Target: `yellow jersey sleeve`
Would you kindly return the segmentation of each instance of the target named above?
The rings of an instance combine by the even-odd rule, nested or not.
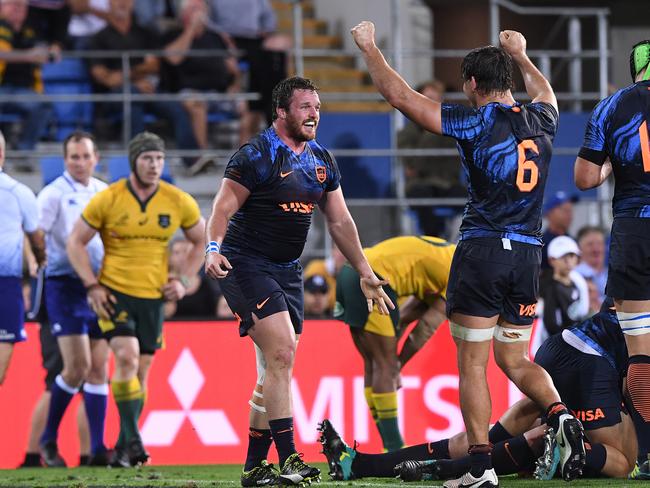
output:
[[[105,221],[106,213],[106,209],[110,208],[111,192],[106,189],[94,195],[84,209],[81,215],[84,221],[94,229],[99,230],[102,228]]]
[[[184,229],[189,229],[198,223],[201,217],[200,209],[197,202],[192,196],[185,192],[181,192],[180,202],[181,210],[181,227]]]

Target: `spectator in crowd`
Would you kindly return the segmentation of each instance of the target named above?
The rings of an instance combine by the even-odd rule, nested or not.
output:
[[[584,226],[578,232],[577,239],[581,254],[582,259],[580,264],[576,267],[576,271],[581,274],[584,278],[593,280],[597,288],[599,296],[599,300],[601,305],[605,298],[605,288],[607,283],[608,269],[606,263],[605,233],[600,227],[590,226]]]
[[[577,242],[568,236],[558,236],[551,241],[548,246],[548,259],[553,273],[540,284],[540,298],[544,300],[543,313],[543,321],[545,330],[548,336],[554,335],[586,318],[589,311],[589,295],[587,282],[575,269],[578,263],[580,252]]]
[[[309,262],[305,268],[304,273],[305,280],[311,276],[318,275],[324,277],[328,285],[328,309],[333,311],[336,300],[336,278],[340,270],[346,262],[345,257],[334,243],[332,243],[330,256],[325,259],[314,259]]]
[[[548,261],[548,245],[554,238],[559,236],[568,235],[573,219],[573,206],[578,200],[578,196],[571,196],[562,191],[558,191],[545,201],[543,211],[547,223],[546,228],[542,236],[542,241],[544,245],[542,252],[542,270],[550,268]]]
[[[324,276],[315,274],[305,279],[304,286],[304,308],[305,316],[312,318],[325,318],[331,314],[332,308],[329,307],[329,286]]]
[[[246,140],[259,131],[261,125],[272,122],[272,88],[287,75],[287,59],[286,50],[291,47],[291,40],[287,36],[275,33],[277,23],[275,13],[269,0],[207,0],[209,8],[209,26],[219,32],[228,34],[237,49],[245,52],[241,59],[249,63],[249,91],[259,93],[262,99],[248,103],[250,111],[242,121],[243,129],[242,139]]]
[[[217,50],[226,51],[228,47],[222,35],[206,28],[207,14],[207,6],[204,0],[184,0],[180,12],[182,28],[170,30],[164,37],[165,50],[167,51],[166,60],[169,65],[165,72],[168,76],[168,89],[185,93],[201,92],[206,93],[240,92],[240,73],[236,58],[227,54],[219,54],[208,57],[187,55],[187,50]],[[230,102],[209,102],[199,99],[185,99],[183,105],[189,114],[198,147],[205,150],[208,146],[208,109],[226,112],[237,112],[240,117],[244,115],[244,104],[237,104]],[[202,159],[195,164],[194,171],[202,170],[201,165],[208,160]],[[241,144],[247,139],[242,139]]]
[[[192,248],[192,243],[186,239],[181,238],[173,241],[170,246],[169,265],[169,276],[182,280],[186,289],[185,296],[177,301],[166,301],[164,305],[165,318],[184,319],[213,319],[218,316],[218,299],[220,295],[220,291],[216,281],[207,279],[204,275],[198,273],[192,276],[183,276],[182,273]]]
[[[458,154],[441,156],[411,156],[403,158],[406,196],[412,198],[440,198],[465,197],[466,191],[460,182],[461,166]],[[397,142],[399,149],[451,149],[456,151],[456,143],[451,139],[434,134],[409,120],[398,134]],[[458,213],[458,209],[442,206],[418,206],[413,208],[417,215],[420,232],[427,235],[448,236],[447,225],[448,220]],[[431,80],[417,86],[416,90],[420,93],[441,104],[445,90],[444,84],[438,80]]]
[[[593,279],[587,278],[589,279],[585,279],[588,288],[589,302],[589,316],[593,315],[599,311],[601,305],[600,295],[597,287]]]
[[[64,48],[67,37],[68,26],[71,16],[71,10],[69,4],[69,0],[28,0],[28,12],[27,23],[39,33],[41,38],[49,44],[59,50]]]
[[[157,35],[153,32],[141,27],[133,22],[133,0],[110,0],[110,12],[108,18],[108,25],[93,37],[89,49],[98,51],[109,50],[125,51],[134,50],[155,50],[161,48]],[[158,58],[152,55],[141,57],[130,57],[130,79],[124,80],[121,58],[92,58],[90,71],[93,80],[100,89],[115,93],[122,93],[124,81],[130,84],[132,94],[156,94],[159,77],[160,63]],[[196,149],[197,145],[189,118],[186,112],[179,102],[151,100],[151,101],[132,103],[131,108],[131,134],[144,132],[144,119],[145,111],[149,111],[167,121],[172,125],[177,146],[181,149]],[[186,158],[183,163],[189,166],[194,163],[194,159]],[[119,106],[113,103],[111,112],[120,111]]]
[[[0,95],[17,95],[42,93],[41,65],[49,60],[57,59],[58,53],[56,49],[47,47],[38,43],[38,33],[26,23],[28,8],[27,0],[1,0],[0,5]],[[51,118],[51,105],[41,101],[14,101],[8,100],[1,103],[2,111],[17,112],[22,116],[22,131],[16,147],[20,150],[32,150],[45,131]]]
[[[155,31],[160,34],[164,34],[167,30],[176,24],[178,9],[178,4],[185,0],[147,0],[145,1],[135,1],[134,6],[134,11],[135,21],[142,27]]]
[[[70,48],[76,50],[82,50],[88,47],[92,36],[106,27],[107,21],[109,14],[109,0],[68,0],[72,13],[70,21],[68,25],[68,39]]]

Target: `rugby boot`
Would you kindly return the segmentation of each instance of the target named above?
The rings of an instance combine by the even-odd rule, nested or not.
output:
[[[636,480],[650,480],[650,455],[649,458],[642,462],[638,460],[635,464],[635,469],[629,474],[629,479]]]
[[[260,465],[255,467],[248,471],[242,471],[241,478],[241,487],[270,486],[280,485],[279,473],[272,464],[269,464],[266,460],[262,460]]]
[[[112,453],[107,450],[104,450],[90,455],[89,460],[88,458],[87,466],[107,466],[111,465],[112,457]]]
[[[58,448],[56,441],[48,441],[40,446],[40,452],[43,463],[46,467],[67,467],[65,460],[59,455]]]
[[[421,461],[411,460],[407,460],[396,465],[394,469],[395,476],[405,482],[419,481],[440,480],[439,470],[440,470],[437,460],[425,460]]]
[[[145,449],[141,439],[138,437],[134,437],[128,441],[126,450],[131,466],[135,466],[139,465],[144,464],[149,460],[150,456],[148,452]]]
[[[356,479],[352,469],[352,463],[357,454],[355,448],[350,448],[342,439],[336,431],[329,420],[325,419],[319,425],[318,429],[321,433],[319,439],[323,447],[322,453],[324,454],[327,460],[329,468],[329,475],[334,480],[347,480]]]
[[[307,465],[302,459],[302,453],[294,453],[285,460],[280,473],[280,482],[284,485],[297,485],[302,486],[310,484],[313,482],[320,482],[320,469]]]
[[[125,448],[116,446],[113,451],[110,460],[109,466],[119,468],[127,468],[131,467],[131,463],[127,452]]]
[[[469,472],[457,479],[446,481],[443,485],[444,488],[497,488],[499,485],[497,476],[493,468],[492,469],[486,470],[484,472],[480,477],[476,478]]]
[[[560,453],[553,428],[548,428],[543,436],[544,449],[542,454],[536,462],[534,477],[539,480],[550,480],[555,476],[560,459]]]
[[[562,478],[566,481],[570,481],[581,475],[586,462],[586,453],[584,443],[584,430],[580,421],[571,414],[565,413],[560,415],[558,431],[555,436],[560,455],[559,467]]]

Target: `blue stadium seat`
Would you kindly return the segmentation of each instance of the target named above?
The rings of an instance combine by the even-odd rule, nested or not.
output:
[[[48,156],[46,157],[42,157],[39,162],[44,186],[50,183],[64,172],[64,162],[63,157],[59,156]]]
[[[89,76],[87,68],[83,60],[76,58],[64,58],[60,62],[50,63],[45,63],[42,67],[42,77],[45,84],[49,82],[89,82]]]
[[[107,163],[109,179],[111,183],[128,176],[130,172],[130,164],[127,156],[114,156],[109,158]],[[173,178],[168,164],[165,164],[163,172],[162,179],[170,183],[173,183]]]

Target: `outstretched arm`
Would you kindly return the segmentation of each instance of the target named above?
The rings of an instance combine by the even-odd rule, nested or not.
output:
[[[375,25],[369,21],[363,21],[351,30],[352,35],[363,56],[369,72],[375,86],[388,103],[419,125],[429,131],[440,135],[442,130],[441,115],[441,104],[432,100],[412,89],[400,75],[388,65],[383,55],[375,43]]]
[[[513,60],[520,69],[527,91],[533,102],[544,102],[553,106],[557,111],[558,109],[556,97],[550,84],[529,58],[526,53],[526,39],[522,34],[516,31],[508,30],[500,32],[499,37],[502,48],[512,56]]]

